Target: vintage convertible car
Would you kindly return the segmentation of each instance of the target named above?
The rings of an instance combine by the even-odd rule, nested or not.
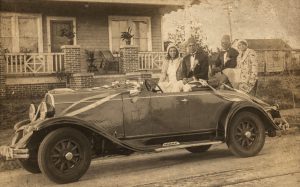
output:
[[[72,91],[56,90],[48,92],[37,108],[32,104],[29,111],[29,119],[18,123],[14,127],[16,132],[11,145],[6,147],[6,154],[2,153],[9,159],[17,159],[24,169],[32,173],[42,173],[55,183],[67,183],[77,181],[88,169],[92,158],[115,154],[121,154],[128,155],[134,152],[158,152],[166,150],[183,148],[192,153],[199,153],[207,151],[213,144],[226,143],[233,154],[242,157],[254,156],[259,153],[264,144],[266,134],[273,138],[280,129],[279,125],[286,123],[281,117],[277,107],[269,105],[255,98],[231,89],[216,90],[208,85],[194,84],[191,92],[169,93],[163,93],[159,87],[152,81],[146,79],[140,88],[131,88],[125,87],[110,89],[103,89]]]

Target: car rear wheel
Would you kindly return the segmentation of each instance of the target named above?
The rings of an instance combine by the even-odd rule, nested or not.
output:
[[[38,163],[37,159],[26,159],[28,160],[23,159],[19,159],[17,160],[19,164],[19,165],[27,171],[34,174],[41,173],[41,171],[38,165]]]
[[[46,175],[49,179],[57,183],[67,183],[74,182],[80,179],[82,175],[86,172],[91,162],[91,148],[90,143],[86,136],[79,131],[71,128],[61,128],[51,132],[46,136],[42,142],[39,147],[38,156],[38,163],[42,173]]]
[[[192,147],[186,148],[186,150],[192,153],[202,153],[207,151],[211,146],[212,145],[204,145],[202,146]]]
[[[250,112],[240,112],[235,116],[230,124],[228,131],[228,133],[227,144],[231,152],[235,155],[241,157],[248,157],[257,155],[260,152],[264,145],[265,139],[265,129],[263,123],[260,118],[259,116],[254,113]]]

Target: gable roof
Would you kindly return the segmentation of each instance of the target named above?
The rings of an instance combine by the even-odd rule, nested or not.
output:
[[[292,50],[292,48],[285,42],[281,39],[245,39],[248,43],[248,47],[255,50]],[[238,39],[235,39],[233,42],[233,46],[236,46],[238,41]]]

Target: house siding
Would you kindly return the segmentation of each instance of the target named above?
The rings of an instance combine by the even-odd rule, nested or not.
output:
[[[162,27],[161,23],[161,19],[162,19],[160,15],[153,15],[151,21],[152,42],[152,51],[162,51],[162,38],[161,27]]]
[[[84,72],[87,68],[85,49],[94,50],[98,50],[109,49],[109,39],[108,16],[137,16],[150,17],[151,23],[152,51],[162,51],[161,14],[158,6],[148,6],[126,5],[95,4],[87,9],[82,4],[72,3],[44,3],[38,4],[38,3],[31,5],[27,3],[20,3],[20,6],[9,4],[4,4],[2,11],[9,12],[32,13],[42,14],[43,52],[50,52],[48,49],[49,45],[47,29],[47,17],[72,17],[76,19],[76,31],[77,43],[81,48],[81,67]]]

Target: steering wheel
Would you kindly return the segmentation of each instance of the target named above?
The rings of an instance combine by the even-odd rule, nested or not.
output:
[[[158,84],[153,81],[147,80],[145,79],[144,83],[147,90],[149,91],[156,92],[154,93],[159,92],[163,93],[162,89],[161,88]]]

